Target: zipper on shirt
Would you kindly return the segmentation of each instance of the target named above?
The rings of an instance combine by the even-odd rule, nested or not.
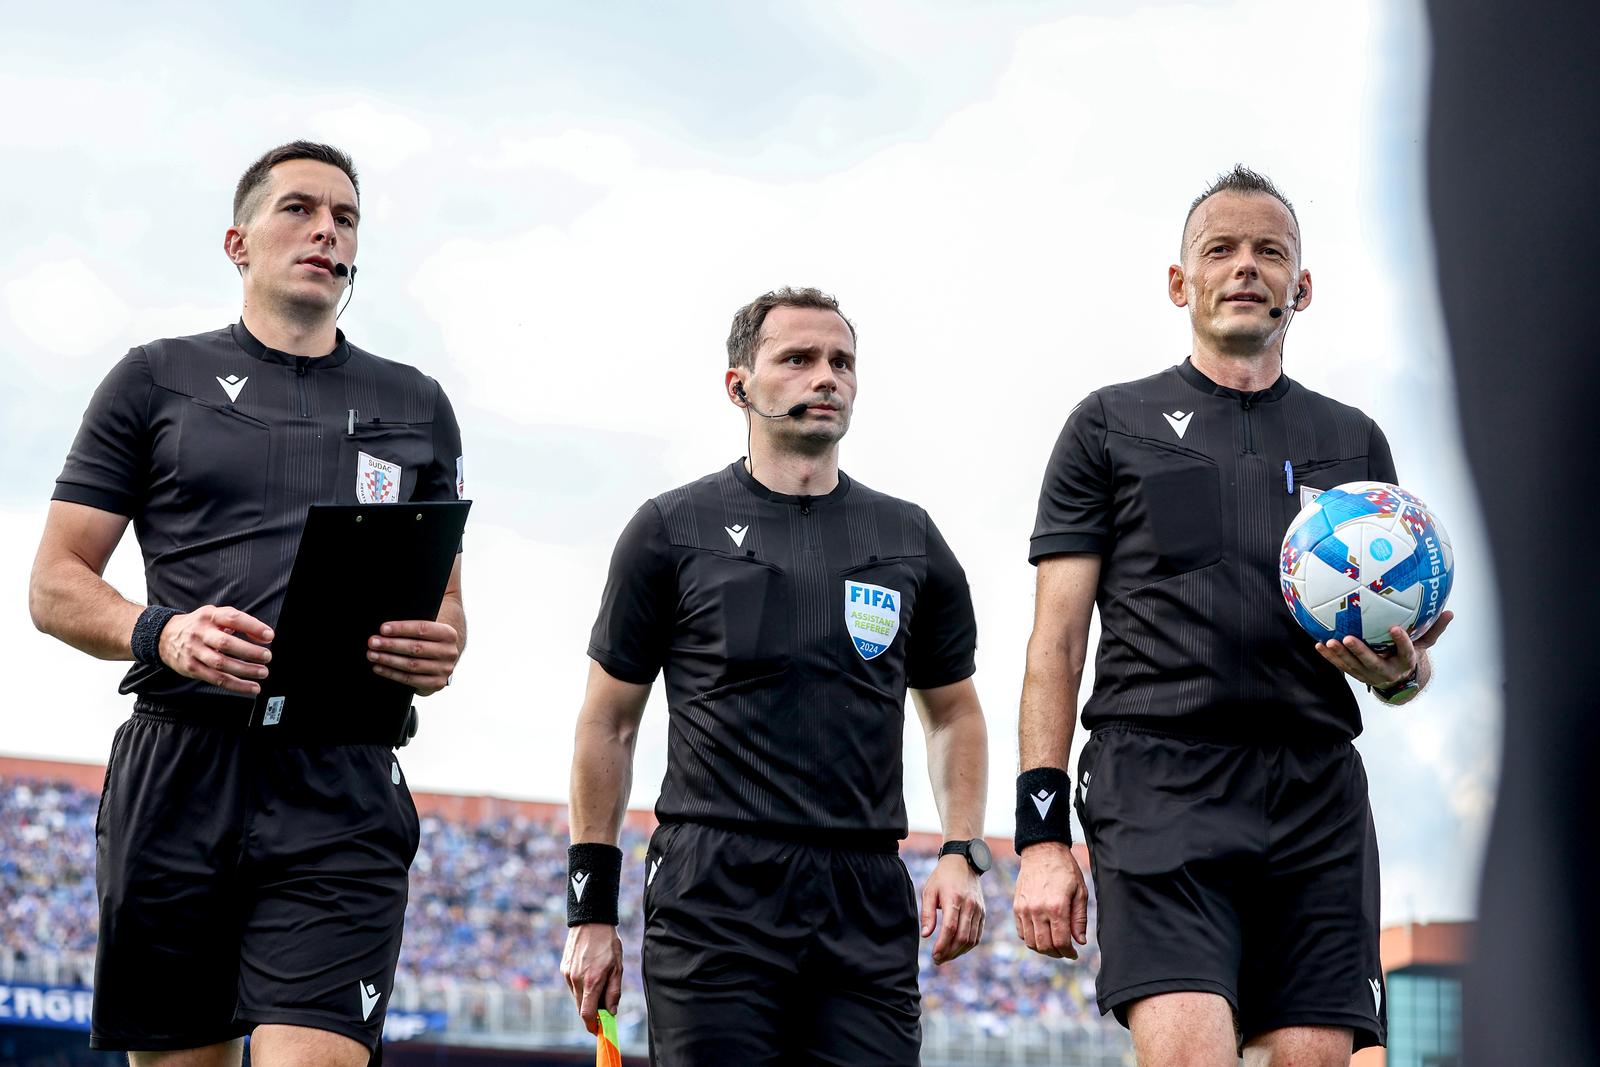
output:
[[[297,360],[296,367],[297,391],[300,410],[300,417],[305,418],[310,417],[306,387],[306,368],[305,363]]]
[[[1243,398],[1241,402],[1244,436],[1244,454],[1249,455],[1255,454],[1253,439],[1253,430],[1251,414],[1253,403],[1250,398]]]

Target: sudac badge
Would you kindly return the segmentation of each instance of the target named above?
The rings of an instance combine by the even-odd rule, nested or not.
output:
[[[399,501],[399,491],[403,468],[397,464],[391,463],[363,452],[358,452],[358,466],[356,476],[356,497],[359,502],[365,504],[378,504],[395,503]]]
[[[885,652],[893,641],[899,629],[900,595],[898,591],[871,584],[846,581],[844,607],[846,628],[858,652],[864,660],[871,660]]]

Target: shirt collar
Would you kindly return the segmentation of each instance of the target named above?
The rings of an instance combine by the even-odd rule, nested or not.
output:
[[[758,497],[781,504],[814,507],[843,499],[852,484],[850,478],[841,470],[838,475],[838,483],[830,493],[818,496],[798,496],[779,493],[768,488],[753,477],[746,468],[745,461],[742,457],[733,463],[730,468],[736,478],[745,488]]]
[[[270,348],[257,339],[241,320],[232,325],[231,332],[234,339],[245,352],[254,358],[264,362],[295,366],[303,366],[313,369],[320,367],[337,367],[347,362],[350,356],[350,348],[342,331],[336,329],[336,342],[332,351],[323,357],[308,357],[292,355]]]
[[[1285,395],[1292,385],[1292,380],[1280,372],[1278,379],[1268,389],[1251,392],[1237,390],[1215,383],[1195,367],[1188,356],[1177,369],[1180,376],[1190,385],[1203,392],[1239,401],[1250,400],[1253,404],[1279,400]]]

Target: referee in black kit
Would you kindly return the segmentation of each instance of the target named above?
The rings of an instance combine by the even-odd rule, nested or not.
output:
[[[1404,704],[1429,682],[1427,650],[1449,625],[1448,611],[1415,644],[1396,626],[1394,654],[1380,657],[1355,637],[1320,645],[1297,626],[1283,603],[1276,572],[1282,535],[1302,505],[1301,488],[1398,479],[1385,435],[1363,412],[1310,391],[1282,374],[1283,333],[1313,296],[1293,209],[1270,181],[1240,166],[1196,199],[1184,226],[1180,264],[1169,268],[1169,298],[1190,313],[1191,358],[1150,378],[1098,389],[1071,412],[1046,470],[1030,552],[1039,590],[1021,707],[1017,837],[1021,863],[1014,910],[1019,933],[1032,950],[1071,958],[1086,935],[1083,879],[1069,848],[1067,760],[1092,608],[1099,607],[1102,632],[1084,723],[1092,731],[1079,760],[1077,809],[1087,837],[1098,899],[1099,1005],[1131,1028],[1140,1066],[1236,1064],[1241,1047],[1247,1064],[1347,1065],[1352,1050],[1384,1042],[1386,1026],[1379,934],[1379,858],[1362,762],[1350,742],[1361,730],[1361,713],[1344,675],[1365,683],[1387,704]]]
[[[924,510],[855,482],[838,469],[838,445],[849,426],[856,394],[855,332],[833,298],[813,289],[782,289],[739,309],[728,339],[727,399],[747,413],[750,457],[644,503],[619,537],[591,641],[588,688],[578,723],[572,783],[565,976],[591,1031],[598,1006],[616,1008],[623,955],[616,931],[621,853],[615,845],[629,789],[636,732],[654,676],[664,670],[670,719],[668,761],[646,865],[643,963],[652,1061],[657,1064],[915,1064],[920,1046],[917,940],[942,924],[932,957],[941,964],[977,945],[984,925],[979,876],[991,862],[980,836],[986,784],[986,731],[974,684],[975,620],[964,572]],[[928,738],[930,773],[948,844],[918,903],[896,844],[906,834],[901,753],[907,685],[912,686]]]
[[[251,701],[270,669],[272,634],[309,504],[456,499],[461,495],[460,433],[449,402],[435,380],[350,345],[335,324],[338,302],[354,281],[360,214],[356,173],[348,156],[330,146],[297,141],[269,151],[242,175],[222,247],[244,282],[241,321],[213,332],[140,344],[115,366],[94,395],[55,489],[31,581],[30,606],[37,627],[100,659],[133,659],[120,691],[135,694],[134,711],[114,739],[97,826],[97,885],[101,907],[91,1046],[129,1052],[133,1064],[206,1067],[240,1063],[243,1035],[253,1033],[251,1059],[256,1065],[364,1065],[378,1046],[400,944],[409,866],[418,844],[418,819],[393,752],[405,723],[375,723],[369,743],[289,746],[245,727]],[[458,556],[438,619],[390,621],[369,641],[374,672],[428,695],[447,684],[466,638]],[[130,519],[145,560],[149,607],[127,600],[100,577]]]

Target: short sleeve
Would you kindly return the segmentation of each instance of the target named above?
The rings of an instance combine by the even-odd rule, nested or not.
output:
[[[419,474],[412,499],[431,501],[465,499],[464,474],[464,462],[461,431],[449,399],[440,386],[434,382],[437,392],[432,421],[433,445],[431,461]]]
[[[637,684],[650,684],[665,663],[670,646],[677,599],[671,552],[660,513],[654,502],[647,502],[638,510],[620,535],[613,554],[599,612],[592,630],[588,654],[616,679]]]
[[[975,673],[976,623],[969,585],[963,569],[938,530],[929,519],[926,538],[928,568],[925,582],[918,594],[912,642],[907,652],[907,684],[914,689],[934,689],[966,679]]]
[[[1054,447],[1043,480],[1028,559],[1035,564],[1047,556],[1066,553],[1104,553],[1112,541],[1112,508],[1110,468],[1105,449],[1106,430],[1103,405],[1099,397],[1093,394],[1078,405],[1069,416]]]
[[[153,382],[143,348],[135,348],[119,361],[94,392],[51,498],[81,504],[130,518],[138,513],[147,495],[150,442],[148,411]]]
[[[1371,425],[1368,450],[1369,480],[1393,484],[1400,484],[1391,450],[1384,433],[1374,420]]]

